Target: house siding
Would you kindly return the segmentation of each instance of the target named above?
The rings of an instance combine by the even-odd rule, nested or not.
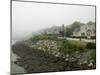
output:
[[[95,29],[95,25],[90,25],[84,24],[86,25],[82,25],[80,26],[80,30],[78,31],[74,31],[73,34],[74,37],[85,37],[90,38],[97,35],[94,34],[96,34]]]

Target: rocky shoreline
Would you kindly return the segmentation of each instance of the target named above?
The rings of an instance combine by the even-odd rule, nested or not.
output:
[[[51,54],[43,50],[40,50],[39,46],[37,49],[34,47],[30,47],[27,42],[21,42],[14,44],[12,47],[14,53],[15,53],[19,56],[21,57],[19,58],[18,59],[15,63],[16,64],[17,64],[22,67],[29,73],[37,73],[46,72],[50,72],[65,71],[80,70],[86,70],[95,69],[95,66],[91,66],[91,64],[89,67],[88,63],[81,64],[78,59],[74,58],[71,58],[71,60],[67,60],[67,58],[65,61],[65,58],[55,56],[55,55],[51,53]]]

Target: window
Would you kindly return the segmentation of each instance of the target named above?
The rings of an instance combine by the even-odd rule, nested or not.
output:
[[[85,34],[86,33],[81,33],[81,36],[84,36]]]

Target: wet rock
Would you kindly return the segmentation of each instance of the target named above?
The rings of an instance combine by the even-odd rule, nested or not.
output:
[[[93,65],[93,63],[89,63],[88,66],[88,67],[92,67]]]

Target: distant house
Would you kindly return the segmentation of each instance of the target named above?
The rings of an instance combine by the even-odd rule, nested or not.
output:
[[[80,32],[80,28],[76,28],[76,30],[75,28],[72,36],[79,37],[77,36],[81,36]]]
[[[78,28],[74,29],[73,35],[71,36],[76,37],[82,37],[89,38],[97,36],[96,35],[95,28],[95,24],[88,24],[90,25],[86,24],[80,25],[80,28]]]

